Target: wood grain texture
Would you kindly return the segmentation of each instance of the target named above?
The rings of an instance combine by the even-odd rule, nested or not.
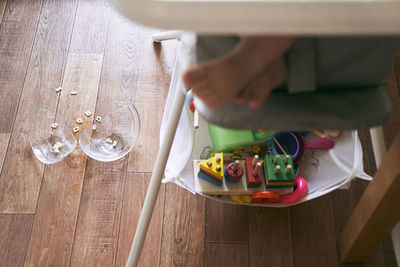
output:
[[[400,214],[392,211],[400,211],[400,198],[398,193],[400,190],[400,166],[398,163],[400,159],[400,133],[394,141],[382,162],[376,174],[374,175],[374,179],[369,185],[362,196],[357,206],[345,226],[341,236],[341,242],[342,256],[345,261],[352,262],[360,262],[368,260],[390,232],[391,229],[400,218]]]
[[[151,172],[153,169],[159,146],[159,138],[160,126],[162,118],[162,114],[164,109],[165,100],[159,98],[151,100],[149,99],[147,103],[141,102],[136,102],[135,105],[139,114],[141,122],[141,132],[136,146],[133,151],[129,155],[128,168],[128,172]]]
[[[139,73],[137,79],[137,94],[135,102],[139,112],[142,124],[142,128],[137,147],[137,148],[129,154],[128,172],[147,172],[152,171],[155,159],[157,155],[159,144],[159,134],[166,98],[168,93],[170,78],[174,61],[175,50],[175,41],[167,42],[161,46],[160,44],[153,44],[151,37],[152,32],[148,32],[144,37],[144,45]],[[137,160],[140,156],[141,160]]]
[[[318,198],[291,208],[291,222],[293,249],[293,266],[338,266],[337,259],[337,255],[335,241],[335,233],[333,223],[333,219],[332,208],[329,195]]]
[[[348,266],[348,264],[342,262],[341,258],[340,235],[347,221],[369,183],[369,182],[357,179],[358,180],[353,180],[349,190],[335,190],[330,195],[332,203],[332,208],[334,219],[334,223],[338,261],[339,266]],[[375,161],[369,131],[368,129],[358,130],[358,134],[363,150],[363,160],[365,173],[372,175],[376,172]],[[384,266],[383,249],[379,248],[371,259],[367,262],[367,266]]]
[[[34,38],[40,11],[41,1],[37,1],[30,3],[23,1],[8,1],[7,9],[5,11],[6,5],[6,1],[0,1],[0,19],[1,24],[0,31],[0,145],[0,175],[3,165],[5,156],[19,101],[22,90]],[[19,34],[17,39],[15,36],[17,31]],[[13,49],[18,44],[18,49]],[[1,18],[4,18],[2,23]]]
[[[113,266],[116,251],[121,210],[122,205],[123,187],[125,182],[126,160],[121,159],[115,162],[98,162],[91,160],[88,162],[83,189],[81,204],[79,210],[79,214],[70,265],[73,266]]]
[[[4,115],[0,117],[0,133],[8,133],[11,131],[20,96],[22,89],[28,63],[37,27],[42,1],[36,1],[29,3],[25,1],[8,1],[7,7],[5,1],[1,1],[0,10],[6,7],[1,25],[0,30],[0,84],[1,88],[0,93],[0,114]]]
[[[155,30],[136,25],[121,17],[103,0],[36,0],[32,1],[14,0],[0,1],[0,168],[4,164],[0,180],[0,223],[0,266],[20,266],[24,264],[28,266],[60,266],[75,265],[123,266],[129,251],[147,184],[158,148],[159,128],[174,62],[176,41],[167,41],[160,44],[152,44],[151,35]],[[245,240],[244,232],[233,232],[243,219],[237,215],[245,213],[240,206],[239,210],[205,208],[219,204],[210,201],[206,206],[206,200],[170,184],[162,187],[140,262],[141,266],[224,266],[228,263],[235,266],[280,266],[309,265],[348,266],[341,262],[339,252],[336,258],[329,254],[323,262],[319,251],[334,248],[338,243],[336,238],[368,183],[356,180],[349,191],[337,191],[331,194],[334,225],[331,216],[326,216],[325,205],[309,203],[292,218],[288,209],[248,208],[248,245],[233,240]],[[53,94],[55,88],[62,84],[68,56],[79,58],[78,53],[93,56],[104,53],[103,64],[95,113],[103,116],[123,105],[135,103],[144,122],[138,146],[124,160],[103,165],[88,159],[87,170],[78,148],[76,152],[62,162],[45,168],[33,155],[27,139],[27,118],[32,106],[40,105],[55,112],[59,103],[58,114],[66,117],[72,125],[75,118],[64,111],[74,109],[74,104],[86,104],[79,93],[75,102],[65,102],[67,89],[61,95]],[[389,78],[387,90],[394,107],[391,120],[384,127],[387,146],[399,131],[399,74],[399,52],[395,70]],[[367,266],[395,266],[392,246],[388,237]],[[365,169],[370,175],[375,172],[371,144],[363,144]],[[80,80],[84,76],[93,74],[92,70],[78,74],[67,74],[77,79],[69,81],[79,91],[90,94]],[[213,220],[224,223],[228,226],[219,233]],[[222,220],[217,211],[232,216],[233,221]],[[216,240],[232,240],[227,242],[204,242],[207,235]],[[321,234],[316,236],[306,231],[312,231],[322,229]],[[369,132],[365,130],[363,134],[368,141]],[[334,232],[335,238],[330,234],[326,236],[323,232]],[[65,162],[72,170],[61,167]],[[299,252],[292,251],[292,243]],[[290,229],[292,223],[294,241]]]
[[[3,21],[13,21],[17,22],[22,20],[23,18],[23,12],[20,11],[21,5],[25,1],[17,0],[5,0],[7,1],[1,0],[4,9],[3,12]],[[29,5],[25,7],[24,8],[25,11],[29,9]],[[34,5],[37,3],[31,3]]]
[[[117,108],[125,105],[134,103],[136,91],[136,82],[140,59],[143,36],[143,31],[140,26],[136,25],[122,17],[112,9],[110,16],[109,26],[104,56],[103,67],[98,97],[96,114],[103,117],[112,112]]]
[[[395,59],[394,64],[393,72],[388,76],[387,81],[387,85],[386,89],[390,98],[392,102],[392,115],[390,121],[384,125],[384,132],[386,145],[388,148],[393,141],[396,134],[400,133],[400,45],[397,50],[397,55]],[[389,235],[385,240],[380,248],[384,257],[384,261],[386,266],[396,266],[397,264],[393,249],[392,241]]]
[[[388,76],[386,81],[387,81],[386,91],[392,103],[392,114],[389,121],[383,125],[386,145],[388,147],[392,142],[395,134],[400,132],[400,127],[399,123],[400,117],[399,112],[400,114],[400,96],[398,84],[398,72],[400,64],[399,57],[396,57],[393,71]],[[368,266],[381,266],[384,264],[388,266],[395,266],[395,259],[390,236],[388,236],[381,246],[376,251],[372,257],[368,262]],[[364,158],[364,168],[366,172],[373,175],[376,171],[374,156],[369,133],[366,131],[360,131],[359,134],[360,140],[363,146]],[[351,211],[353,211],[361,196],[367,187],[368,183],[361,181],[356,181],[351,190],[350,197],[352,199],[357,198],[354,200],[350,201]],[[344,207],[342,205],[340,209],[335,210],[336,214],[339,211],[347,213],[345,215],[341,214],[341,216],[335,215],[335,226],[336,230],[340,229],[339,235],[343,229],[347,221],[351,214],[348,206]],[[338,204],[338,199],[347,199],[343,196],[344,192],[338,192],[333,195],[332,200]],[[337,194],[341,194],[342,196],[336,196]],[[337,236],[337,240],[339,240],[339,236]]]
[[[369,182],[358,179],[353,181],[350,190],[337,190],[331,193],[331,197],[334,217],[335,225],[335,233],[337,245],[337,251],[340,266],[350,266],[350,264],[344,263],[341,259],[340,235],[347,221],[369,183]],[[376,173],[376,168],[373,149],[370,136],[369,129],[358,130],[358,134],[363,150],[363,155],[364,171],[372,176]],[[368,266],[381,266],[385,265],[384,253],[381,246],[375,253],[371,259],[365,264]],[[390,249],[393,255],[393,248]],[[389,256],[389,251],[386,252]]]
[[[160,261],[160,266],[171,266],[175,267],[184,266],[204,266],[204,238],[205,224],[204,220],[205,216],[205,201],[204,197],[193,194],[173,184],[167,184],[165,194],[164,214]]]
[[[291,229],[290,212],[290,208],[281,208],[277,209],[273,208],[249,207],[249,258],[249,265],[252,266],[293,266],[292,262],[293,260]]]
[[[0,6],[0,17],[3,7],[4,12],[0,30],[1,39],[0,37],[0,49],[13,50],[22,50],[31,49],[38,22],[42,1],[34,1],[27,3],[26,1],[16,0],[9,0],[5,6],[5,1],[1,1]]]
[[[397,54],[394,60],[394,78],[395,84],[397,88],[397,91],[400,97],[400,87],[399,89],[400,81],[400,44],[399,42],[399,46],[397,50]]]
[[[92,160],[88,161],[79,214],[76,233],[71,261],[71,266],[80,266],[93,265],[110,266],[114,264],[117,252],[118,236],[121,214],[127,162],[127,158],[125,157],[115,162],[103,163]],[[136,65],[140,52],[137,48],[142,33],[137,26],[127,21],[112,11],[105,51],[105,55],[101,80],[102,82],[99,91],[96,108],[96,115],[104,116],[122,106],[134,102],[135,90]]]
[[[335,232],[337,243],[337,248],[339,259],[339,265],[343,266],[347,266],[348,264],[341,262],[341,249],[339,239],[345,225],[369,183],[365,181],[357,180],[353,182],[350,190],[337,190],[331,193],[331,197],[333,208],[335,227]],[[384,130],[386,145],[389,145],[392,141],[394,132],[398,132],[398,113],[400,112],[398,106],[399,96],[395,72],[398,65],[395,60],[394,71],[388,74],[386,90],[392,102],[392,115],[389,121],[384,126]],[[364,170],[370,175],[374,175],[376,171],[375,161],[370,137],[369,130],[359,130],[358,133],[363,149]],[[394,255],[389,236],[385,241],[386,247],[380,246],[376,251],[372,257],[366,264],[369,266],[382,266],[386,263],[389,267],[393,261]]]
[[[211,243],[205,242],[205,266],[210,267],[220,267],[224,266],[237,267],[244,267],[248,266],[248,250],[252,250],[250,249],[247,244],[233,244],[215,243]],[[262,266],[261,264],[257,266]]]
[[[30,50],[23,51],[21,50],[0,50],[0,113],[0,133],[5,133],[10,134],[14,123],[15,114],[16,114],[26,72],[26,68],[29,60]],[[33,42],[33,35],[31,40]]]
[[[33,215],[11,214],[2,214],[0,217],[0,266],[22,266],[25,255],[26,252],[34,216]]]
[[[47,166],[45,172],[38,202],[34,225],[24,266],[47,266],[56,265],[65,266],[69,263],[78,212],[87,157],[80,149],[76,149],[60,163]],[[85,120],[80,127],[90,126],[93,118],[85,119],[83,115],[86,110],[94,110],[98,91],[102,62],[102,55],[94,54],[70,54],[67,61],[62,90],[57,115],[65,118],[72,129],[78,116]],[[79,94],[73,97],[70,92],[78,88]]]
[[[391,116],[388,122],[383,125],[386,146],[388,149],[396,136],[400,131],[400,91],[399,87],[400,75],[400,58],[398,55],[395,59],[394,69],[388,76],[386,80],[387,82],[386,88],[385,88],[391,102],[392,106],[392,111]]]
[[[109,20],[111,8],[106,0],[85,0],[83,1],[79,1],[74,26],[74,31],[72,37],[70,50],[69,51],[73,53],[104,53]]]
[[[0,3],[0,26],[2,21],[3,16],[7,1],[5,0],[1,0]]]
[[[119,233],[118,248],[115,266],[125,266],[127,260],[138,222],[144,201],[148,186],[151,174],[146,174],[142,173],[138,174],[134,173],[129,173],[126,178],[126,182],[123,203],[121,222]],[[157,200],[142,251],[138,266],[149,267],[154,267],[159,266],[162,228],[165,186],[162,184]]]
[[[18,213],[34,213],[44,169],[44,165],[37,160],[33,154],[28,141],[28,118],[32,107],[39,106],[55,112],[59,96],[53,92],[55,88],[61,85],[63,70],[65,65],[76,7],[76,1],[55,1],[43,3],[38,29],[30,59],[21,97],[12,132],[9,147],[4,164],[0,181],[0,212]]]
[[[247,243],[249,238],[248,233],[249,226],[248,223],[248,209],[246,206],[225,204],[215,201],[208,199],[206,201],[206,229],[205,242],[224,242]]]
[[[376,166],[374,155],[374,153],[372,145],[370,133],[369,129],[360,129],[362,130],[358,130],[358,137],[361,143],[363,152],[363,163],[364,171],[372,177],[375,173],[377,169]],[[364,189],[366,188],[365,186]]]
[[[383,260],[385,267],[396,267],[397,265],[397,261],[394,252],[392,240],[391,236],[388,236],[384,241],[381,247],[382,250]],[[375,265],[378,266],[383,266],[381,265]],[[373,260],[374,258],[376,256],[373,256]]]
[[[3,166],[3,165],[6,152],[8,145],[8,143],[10,135],[8,134],[0,134],[0,174]]]
[[[368,182],[356,180],[352,182],[352,187],[348,190],[336,190],[330,194],[331,198],[333,211],[334,221],[335,235],[338,258],[338,262],[339,266],[348,266],[350,265],[343,262],[342,263],[341,256],[340,235],[345,225],[358,202],[361,196],[368,184]],[[365,263],[368,266],[385,266],[382,249],[380,247],[369,261]]]
[[[394,66],[394,76],[395,86],[397,87],[397,91],[400,97],[400,87],[399,89],[400,83],[400,44],[398,48],[398,53],[395,59]]]

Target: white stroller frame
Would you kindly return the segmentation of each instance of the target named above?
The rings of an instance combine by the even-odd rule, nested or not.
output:
[[[186,90],[179,78],[174,97],[172,107],[167,121],[165,133],[161,140],[160,147],[155,163],[147,192],[135,234],[126,266],[137,266],[144,243],[152,215],[158,195],[162,179],[173,141],[179,120],[184,105],[186,94]],[[370,128],[371,139],[377,168],[379,167],[386,153],[386,149],[382,126]],[[392,237],[396,258],[399,265],[400,253],[400,223],[397,224],[392,231]],[[156,42],[173,39],[178,39],[183,31],[169,31],[153,35],[153,40]],[[188,67],[188,62],[192,59],[188,59],[184,66]]]

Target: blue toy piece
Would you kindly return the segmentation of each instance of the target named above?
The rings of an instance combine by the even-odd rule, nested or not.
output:
[[[222,186],[222,181],[218,181],[218,180],[203,172],[204,171],[199,171],[198,173],[198,177],[211,183],[217,186]]]
[[[279,154],[277,150],[276,151],[276,146],[273,140],[274,139],[270,139],[266,141],[265,144],[266,145],[268,149],[267,154],[271,155],[275,155]]]

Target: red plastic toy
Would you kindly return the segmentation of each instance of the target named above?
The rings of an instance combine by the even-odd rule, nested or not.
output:
[[[279,203],[280,201],[280,196],[278,193],[269,191],[261,191],[257,192],[254,192],[252,195],[252,202],[259,203]]]
[[[294,183],[295,191],[292,192],[287,194],[280,195],[281,201],[285,204],[294,204],[298,202],[307,194],[308,190],[308,184],[306,180],[302,177],[298,177],[297,175],[295,182]]]

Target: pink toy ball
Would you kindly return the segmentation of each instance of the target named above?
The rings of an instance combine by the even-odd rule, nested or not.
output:
[[[300,177],[296,176],[296,179],[294,183],[295,190],[291,193],[285,194],[280,195],[281,200],[284,204],[288,204],[288,205],[297,203],[307,194],[308,190],[308,184],[306,180],[302,177]]]

